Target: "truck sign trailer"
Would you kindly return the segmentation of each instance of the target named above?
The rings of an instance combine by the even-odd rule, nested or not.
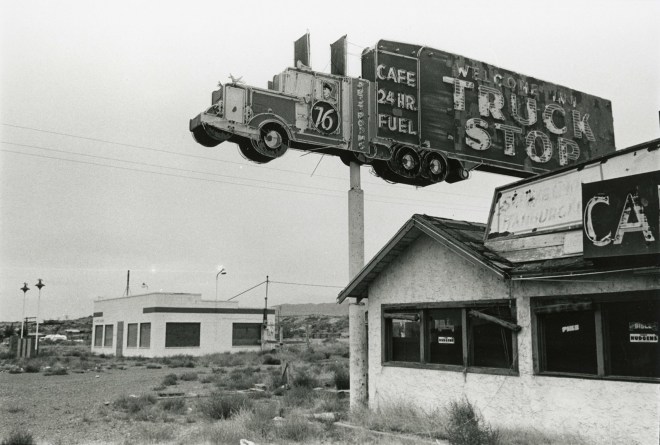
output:
[[[291,148],[339,156],[345,163],[354,162],[371,165],[376,173],[387,181],[423,186],[445,181],[449,183],[467,179],[473,169],[525,178],[615,151],[611,105],[610,101],[460,56],[424,46],[382,40],[362,53],[362,78],[356,78],[316,72],[301,64],[275,76],[268,89],[255,88],[234,82],[213,93],[211,107],[190,121],[190,129],[198,143],[212,147],[226,140],[237,143],[243,155],[253,161],[263,163],[273,160]]]

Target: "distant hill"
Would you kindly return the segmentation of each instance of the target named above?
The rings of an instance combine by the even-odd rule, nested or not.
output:
[[[348,316],[348,304],[324,303],[320,303],[318,304],[285,304],[274,307],[281,307],[281,316],[297,316],[320,315],[339,317]]]

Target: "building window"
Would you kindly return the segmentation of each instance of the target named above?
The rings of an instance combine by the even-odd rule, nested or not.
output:
[[[150,346],[150,341],[151,323],[140,323],[140,329],[139,344],[140,348],[149,348]]]
[[[103,343],[103,325],[96,325],[94,331],[94,346],[97,347],[102,347]]]
[[[113,325],[105,325],[104,338],[103,346],[106,347],[112,347],[113,343]]]
[[[660,320],[660,302],[652,291],[617,294],[582,295],[571,298],[533,300],[535,331],[535,344],[538,358],[536,372],[542,374],[552,374],[631,380],[649,380],[658,381],[660,377],[660,350],[658,339]]]
[[[165,343],[165,347],[200,347],[200,323],[166,323]]]
[[[129,348],[133,348],[137,347],[138,333],[138,327],[137,323],[129,323],[127,326],[127,347]]]
[[[232,346],[252,346],[261,344],[262,323],[233,323],[232,336]]]
[[[468,302],[444,304],[425,304],[418,307],[387,305],[383,306],[384,336],[384,362],[393,365],[409,366],[410,365],[461,371],[466,370],[489,372],[503,372],[495,369],[506,369],[508,373],[516,368],[514,333],[521,328],[515,324],[515,302],[509,301],[500,301],[485,303]]]

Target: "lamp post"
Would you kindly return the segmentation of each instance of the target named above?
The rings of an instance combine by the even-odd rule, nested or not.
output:
[[[217,274],[216,275],[216,284],[215,301],[217,305],[218,293],[218,279],[220,275],[224,275],[227,273],[224,267],[223,266],[219,266],[218,268],[219,270]]]
[[[24,282],[24,287],[20,288],[23,292],[24,293],[23,306],[21,324],[21,340],[24,336],[24,332],[25,314],[25,309],[26,293],[29,289],[26,282]]]
[[[39,311],[40,301],[41,289],[46,285],[42,283],[42,279],[38,279],[38,283],[35,286],[39,288],[38,301],[37,311],[36,324],[35,345],[35,352],[39,351],[38,350],[39,336],[38,338],[39,332]]]

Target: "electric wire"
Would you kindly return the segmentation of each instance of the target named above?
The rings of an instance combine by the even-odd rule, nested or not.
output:
[[[271,280],[270,283],[289,285],[303,286],[314,287],[334,288],[338,288],[342,289],[346,286],[327,285],[315,284],[305,283],[287,282],[275,281]]]
[[[266,283],[267,281],[265,280],[253,286],[248,289],[237,294],[225,301],[230,301],[235,298],[248,292]]]
[[[5,149],[0,149],[0,151],[27,156],[91,165],[106,167],[123,170],[196,180],[271,190],[286,191],[304,194],[339,198],[343,196],[344,191],[312,186],[303,186],[294,184],[249,178],[245,178],[208,172],[165,166],[133,161],[74,152],[63,150],[52,149],[31,145],[0,141],[0,143],[68,154],[127,163],[142,166],[157,168],[163,168],[181,172],[214,176],[245,181],[250,181],[281,186],[317,190],[321,192],[338,193],[338,195],[333,194],[286,189],[249,184],[180,175],[149,170],[145,170],[100,163],[56,157]],[[379,203],[410,206],[421,205],[446,208],[446,205],[442,205],[432,201],[409,198],[402,198],[398,201],[396,197],[372,194],[366,201]],[[461,206],[453,205],[452,208],[476,213],[484,211],[483,207],[471,206]],[[373,197],[382,199],[373,199]]]
[[[62,136],[79,139],[145,150],[198,159],[207,160],[259,169],[278,171],[286,173],[299,174],[307,175],[307,173],[299,171],[260,165],[219,159],[213,157],[203,156],[161,149],[139,145],[131,144],[103,139],[41,129],[33,127],[4,123],[0,122],[0,125],[15,128]],[[425,190],[426,194],[434,194],[448,196],[461,196],[490,201],[490,198],[486,198],[477,195],[452,192],[433,191]],[[364,183],[384,187],[396,187],[396,185],[383,181],[364,181]],[[328,175],[317,174],[316,177],[345,181],[346,178]],[[333,147],[327,146],[310,149],[300,156],[304,156],[315,151]]]

